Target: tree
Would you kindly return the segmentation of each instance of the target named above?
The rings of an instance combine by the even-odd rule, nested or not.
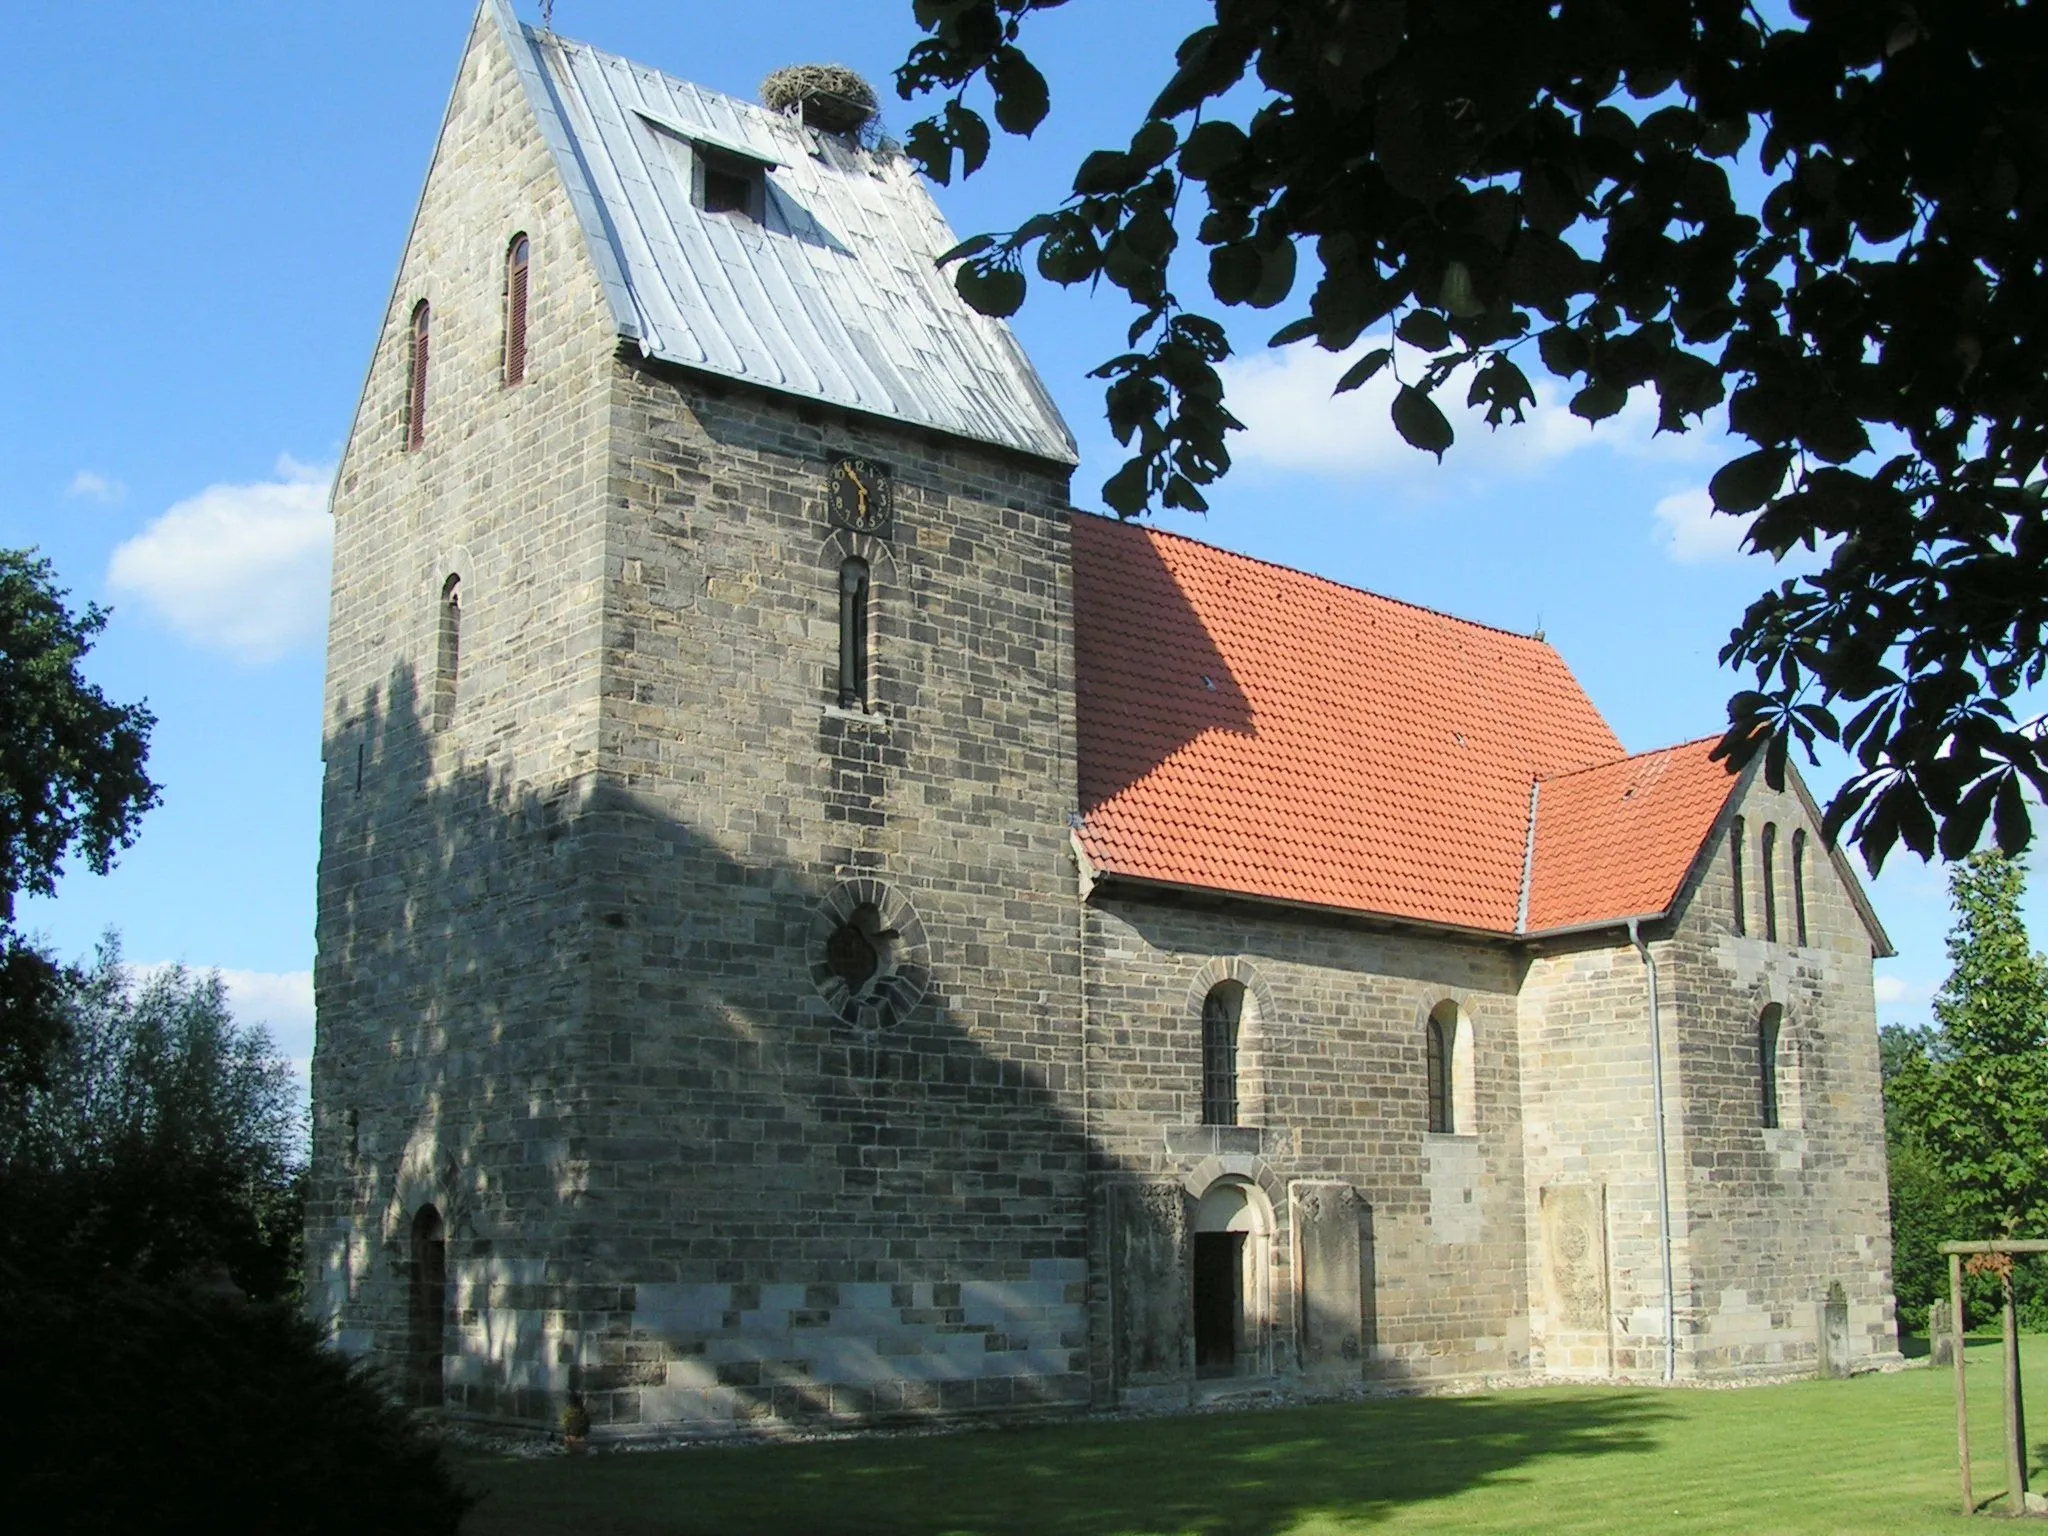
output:
[[[1026,299],[1025,259],[1055,284],[1111,282],[1137,307],[1128,351],[1102,364],[1109,424],[1133,454],[1102,488],[1113,511],[1204,507],[1200,488],[1228,470],[1229,415],[1217,366],[1233,351],[1225,326],[1181,302],[1190,271],[1219,307],[1295,311],[1270,337],[1354,356],[1339,392],[1400,364],[1395,339],[1428,359],[1394,394],[1392,422],[1409,444],[1442,457],[1455,435],[1435,397],[1457,382],[1494,428],[1523,417],[1534,362],[1572,385],[1571,410],[1594,423],[1650,391],[1662,430],[1684,431],[1725,403],[1730,431],[1749,442],[1710,482],[1721,512],[1756,515],[1747,537],[1756,550],[1825,549],[1825,566],[1757,598],[1721,654],[1756,678],[1732,699],[1722,752],[1744,762],[1761,750],[1776,782],[1791,746],[1839,741],[1857,768],[1827,810],[1830,837],[1847,826],[1874,870],[1896,843],[1954,859],[1976,847],[1988,823],[2008,854],[2031,838],[2023,785],[2048,795],[2048,740],[2014,705],[2042,677],[2048,608],[2048,384],[2038,363],[2048,321],[2047,8],[2006,0],[1790,0],[1791,22],[1777,26],[1751,0],[1215,0],[1215,22],[1188,35],[1129,143],[1086,156],[1065,204],[954,248],[959,292],[981,312],[1007,316]],[[896,76],[903,96],[942,91],[945,104],[907,133],[906,152],[939,183],[982,167],[992,135],[967,90],[985,84],[999,128],[1028,137],[1050,110],[1050,88],[1019,43],[1026,22],[1064,0],[914,0],[925,32]],[[1188,225],[1207,260],[1178,254]]]
[[[58,965],[13,928],[17,894],[52,895],[67,856],[79,854],[96,873],[105,873],[117,850],[132,843],[139,819],[160,797],[143,768],[153,717],[142,705],[117,705],[84,679],[78,666],[107,622],[105,611],[90,603],[79,616],[69,610],[48,563],[25,551],[0,549],[0,1103],[42,1081],[44,1066],[61,1039]]]
[[[2048,961],[2031,949],[2018,909],[2026,877],[2020,863],[1981,853],[1951,867],[1949,888],[1958,917],[1947,944],[1952,970],[1934,1004],[1941,1046],[1927,1063],[1923,1081],[1908,1090],[1918,1098],[1919,1134],[1938,1157],[1949,1181],[1958,1215],[1979,1235],[2033,1236],[2048,1233]]]
[[[65,1040],[47,1064],[42,1085],[25,1095],[18,1117],[0,1128],[0,1205],[6,1217],[0,1252],[14,1249],[25,1263],[65,1251],[87,1268],[115,1270],[154,1282],[226,1271],[242,1291],[261,1299],[284,1299],[296,1291],[302,1223],[303,1123],[293,1076],[262,1027],[237,1024],[218,975],[195,975],[178,966],[141,976],[122,963],[117,942],[108,938],[90,967],[63,970],[60,989]]]

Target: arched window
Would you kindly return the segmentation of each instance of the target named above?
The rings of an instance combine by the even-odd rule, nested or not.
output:
[[[1744,859],[1745,819],[1737,815],[1733,822],[1730,834],[1729,844],[1732,890],[1732,931],[1738,936],[1746,935],[1746,922],[1744,876]]]
[[[443,1359],[447,1306],[446,1247],[442,1219],[432,1204],[421,1207],[411,1227],[408,1352],[416,1404],[429,1407],[442,1405],[444,1393]]]
[[[1451,1133],[1454,1125],[1451,1074],[1450,1030],[1438,1013],[1432,1013],[1426,1025],[1428,1130],[1433,1133]]]
[[[1235,981],[1221,981],[1205,996],[1203,1011],[1202,1068],[1202,1123],[1210,1125],[1235,1125],[1239,1123],[1238,1070],[1239,1035],[1245,988]]]
[[[407,400],[406,407],[406,443],[409,450],[420,448],[424,443],[426,419],[430,315],[428,302],[421,300],[413,311],[409,335]]]
[[[838,702],[843,709],[865,709],[868,703],[869,687],[869,614],[870,572],[867,562],[858,558],[848,558],[841,564],[839,633],[840,645]]]
[[[1456,1003],[1446,999],[1433,1007],[1426,1024],[1428,1130],[1434,1134],[1469,1134],[1476,1126],[1471,1032]]]
[[[503,381],[507,386],[518,385],[525,377],[530,245],[524,233],[515,236],[508,250],[506,283]]]
[[[433,706],[434,721],[437,727],[444,727],[452,722],[456,700],[460,652],[460,631],[461,615],[459,574],[451,573],[443,583],[438,609],[436,666],[434,683]]]
[[[1765,937],[1768,942],[1776,942],[1778,938],[1777,907],[1777,892],[1775,880],[1775,852],[1777,829],[1774,823],[1766,823],[1762,832],[1760,844],[1760,871],[1762,882]]]
[[[1783,1013],[1781,1005],[1771,1004],[1764,1009],[1759,1020],[1758,1032],[1760,1111],[1761,1124],[1765,1129],[1777,1129],[1780,1124],[1779,1081],[1779,1058]]]
[[[1798,945],[1804,947],[1808,942],[1805,878],[1805,863],[1807,843],[1807,833],[1801,828],[1794,831],[1791,844],[1791,854],[1795,938]]]

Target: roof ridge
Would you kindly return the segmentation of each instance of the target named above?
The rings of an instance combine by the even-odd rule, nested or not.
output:
[[[1725,733],[1713,733],[1656,748],[1633,753],[1572,769],[1537,776],[1539,781],[1554,783],[1581,775],[1609,769],[1628,762],[1680,751],[1712,741],[1717,743]]]
[[[1177,531],[1076,507],[1072,513],[1100,522],[1187,543],[1251,565],[1260,566],[1338,589],[1344,592],[1367,597],[1489,633],[1543,647],[1554,655],[1560,654],[1547,640],[1433,608],[1426,605],[1220,546]]]

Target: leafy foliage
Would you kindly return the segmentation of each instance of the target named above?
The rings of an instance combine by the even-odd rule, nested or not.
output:
[[[196,976],[177,967],[141,978],[123,964],[110,938],[89,968],[59,971],[64,1043],[47,1065],[44,1084],[18,1097],[0,1130],[0,1252],[25,1266],[61,1253],[79,1268],[119,1271],[155,1283],[225,1271],[240,1289],[259,1299],[285,1299],[296,1293],[302,1222],[303,1127],[292,1075],[263,1030],[234,1022],[218,975]]]
[[[81,616],[70,613],[48,563],[25,551],[0,549],[0,1093],[18,1092],[41,1080],[42,1067],[62,1035],[53,1006],[59,983],[54,962],[13,930],[15,896],[23,892],[51,895],[67,854],[80,853],[95,872],[104,873],[117,850],[132,842],[139,819],[159,798],[144,769],[148,735],[155,721],[142,705],[116,705],[83,678],[78,665],[106,623],[106,612],[89,603]]]
[[[1742,762],[1764,749],[1775,781],[1791,746],[1839,741],[1859,768],[1828,810],[1831,836],[1847,825],[1874,869],[1896,843],[1954,858],[1975,848],[1987,825],[2007,853],[2031,836],[2023,786],[2048,794],[2048,741],[2012,708],[2042,678],[2048,606],[2048,523],[2043,514],[2048,392],[2039,363],[2048,237],[2048,11],[2014,0],[1791,0],[1793,24],[1777,26],[1743,0],[1215,0],[1215,20],[1181,43],[1171,75],[1127,144],[1087,155],[1063,206],[955,248],[959,292],[984,313],[1012,314],[1027,296],[1026,259],[1047,282],[1114,284],[1137,306],[1128,351],[1102,364],[1109,424],[1132,455],[1102,488],[1114,511],[1204,507],[1200,489],[1228,469],[1229,415],[1217,367],[1232,351],[1223,325],[1184,307],[1173,283],[1192,264],[1218,306],[1298,312],[1270,337],[1348,354],[1381,326],[1429,358],[1394,395],[1393,424],[1409,443],[1441,457],[1455,435],[1435,396],[1456,381],[1496,428],[1533,404],[1529,356],[1572,387],[1570,410],[1598,422],[1642,390],[1655,399],[1661,430],[1683,431],[1725,403],[1730,430],[1751,444],[1711,479],[1720,511],[1757,515],[1748,538],[1757,549],[1827,548],[1825,568],[1760,596],[1721,653],[1757,679],[1733,699],[1722,750]],[[1026,21],[1063,0],[915,0],[924,38],[897,73],[901,94],[945,93],[942,109],[910,131],[906,151],[940,183],[985,163],[992,135],[966,94],[981,81],[1006,132],[1029,135],[1050,110],[1050,91],[1019,45]],[[1340,392],[1398,361],[1389,342],[1360,354]],[[1173,261],[1188,225],[1207,261]]]
[[[1952,971],[1935,1001],[1936,1030],[1887,1032],[1883,1041],[1888,1148],[1891,1159],[1896,1287],[1902,1307],[1919,1306],[1947,1292],[1946,1264],[1937,1252],[1940,1241],[2003,1235],[2029,1237],[2048,1234],[2048,961],[2031,950],[2019,913],[2025,871],[2016,861],[1981,853],[1951,867],[1949,885],[1958,918],[1947,942]],[[2022,1299],[2035,1324],[2048,1323],[2048,1278],[2029,1264],[2021,1267]]]
[[[455,1484],[434,1441],[362,1371],[322,1345],[315,1329],[286,1305],[236,1302],[175,1285],[150,1284],[120,1272],[66,1267],[61,1257],[29,1267],[0,1262],[0,1427],[17,1454],[9,1489],[16,1509],[41,1509],[62,1530],[87,1533],[154,1531],[257,1531],[285,1536],[353,1536],[368,1529],[403,1536],[452,1536],[473,1499]]]

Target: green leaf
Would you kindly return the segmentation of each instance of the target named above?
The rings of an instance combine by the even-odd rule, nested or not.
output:
[[[1016,313],[1024,301],[1027,285],[1024,274],[1012,266],[984,266],[971,262],[960,267],[955,278],[956,289],[971,308],[984,315],[996,318],[1006,318]]]
[[[1260,269],[1257,283],[1247,301],[1255,308],[1270,308],[1284,301],[1292,289],[1297,269],[1296,249],[1292,241],[1282,236],[1259,247]]]
[[[987,74],[996,97],[994,109],[997,122],[1007,133],[1029,137],[1044,119],[1049,111],[1049,89],[1043,76],[1022,51],[1011,45],[997,50],[987,66]]]
[[[1352,364],[1340,378],[1332,393],[1339,394],[1357,389],[1373,377],[1390,363],[1393,355],[1391,349],[1381,348],[1370,352]]]
[[[941,267],[948,265],[957,260],[977,255],[995,245],[997,236],[983,233],[971,236],[934,258],[934,264]]]
[[[1219,172],[1237,164],[1249,149],[1249,139],[1236,124],[1222,120],[1209,120],[1198,124],[1190,133],[1179,154],[1178,165],[1183,174],[1198,181],[1206,181]]]
[[[2031,823],[2019,777],[2016,773],[2008,772],[2001,777],[1994,810],[1994,831],[2000,851],[2011,858],[2026,850],[2031,840]]]
[[[1440,314],[1430,309],[1415,309],[1405,315],[1396,327],[1396,334],[1403,341],[1424,351],[1440,352],[1449,348],[1452,339],[1448,324]]]
[[[1404,385],[1397,393],[1391,407],[1392,421],[1402,438],[1412,446],[1434,454],[1440,462],[1444,453],[1454,442],[1454,432],[1448,420],[1429,395],[1413,385]]]
[[[1724,513],[1745,515],[1755,511],[1777,494],[1783,483],[1791,461],[1789,451],[1767,447],[1740,457],[1723,466],[1710,480],[1708,489],[1715,507]]]
[[[1601,381],[1596,381],[1586,385],[1575,394],[1569,404],[1570,412],[1589,422],[1597,422],[1616,415],[1625,405],[1627,397],[1626,391]]]
[[[1075,177],[1073,188],[1076,193],[1087,196],[1121,193],[1136,185],[1145,172],[1122,152],[1098,150],[1089,154],[1083,161]]]
[[[1484,313],[1485,306],[1478,297],[1470,269],[1463,261],[1453,260],[1447,264],[1440,288],[1440,301],[1444,309],[1458,318],[1472,318]]]
[[[1320,322],[1312,316],[1305,316],[1283,326],[1273,334],[1267,343],[1268,347],[1282,347],[1316,336],[1320,329]]]

